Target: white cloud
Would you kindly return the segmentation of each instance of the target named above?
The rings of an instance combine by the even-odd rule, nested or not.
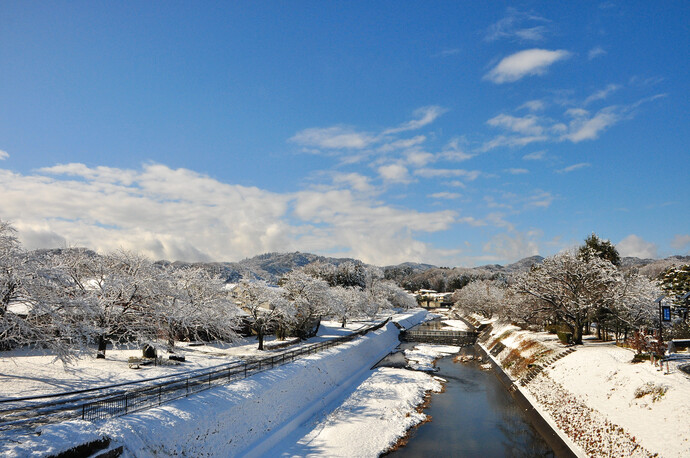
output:
[[[539,254],[539,245],[537,239],[540,235],[536,230],[524,233],[520,232],[499,234],[491,238],[491,240],[483,245],[483,251],[492,255],[495,259],[504,260],[507,262],[513,262],[523,258]]]
[[[505,146],[513,148],[516,147],[522,147],[532,143],[545,141],[549,140],[549,136],[543,135],[510,136],[500,135],[485,143],[484,143],[480,149],[483,152],[489,151],[496,148]]]
[[[4,160],[8,158],[9,158],[9,155],[6,151],[0,150],[0,160]]]
[[[482,173],[478,171],[470,171],[462,169],[440,169],[424,168],[415,171],[415,174],[424,178],[453,177],[464,177],[469,181],[473,181],[478,178]]]
[[[490,26],[487,30],[485,37],[485,41],[495,41],[501,39],[514,39],[520,41],[540,41],[544,39],[546,34],[550,33],[550,27],[547,25],[550,21],[542,17],[533,14],[521,12],[513,8],[509,8],[506,16]],[[540,25],[533,25],[535,23]]]
[[[337,126],[324,128],[310,128],[302,130],[292,137],[290,141],[304,146],[328,149],[361,149],[369,146],[377,141],[376,137],[366,133],[358,132],[349,127]]]
[[[436,58],[439,57],[447,57],[459,54],[461,50],[457,48],[447,48],[431,56]]]
[[[607,53],[601,46],[599,46],[592,48],[588,53],[588,59],[591,60],[604,55]]]
[[[434,161],[436,157],[432,154],[424,151],[409,151],[406,155],[406,162],[410,164],[418,167],[422,167],[429,163]]]
[[[543,75],[549,67],[556,62],[562,60],[567,59],[570,55],[569,51],[561,50],[530,49],[518,52],[502,59],[484,78],[498,84],[516,81],[526,76],[539,75]]]
[[[575,110],[577,109],[568,110],[568,114],[574,117],[568,127],[568,133],[561,137],[570,141],[576,143],[586,140],[593,140],[598,138],[600,133],[618,122],[622,119],[617,107],[606,107],[595,114],[591,118],[585,110]]]
[[[540,150],[542,151],[536,151],[528,154],[522,157],[523,160],[543,160],[545,157],[546,151],[544,150]]]
[[[337,173],[333,175],[333,183],[337,186],[345,185],[359,192],[371,192],[375,188],[371,185],[369,177],[354,172],[352,173]]]
[[[591,163],[577,163],[558,170],[555,172],[560,173],[568,173],[585,168],[591,167]]]
[[[437,199],[446,199],[450,200],[455,199],[462,197],[462,195],[458,193],[446,192],[437,192],[439,193],[434,193],[427,196],[429,197]]]
[[[540,125],[540,121],[538,117],[531,115],[523,117],[517,117],[510,115],[500,114],[490,119],[486,123],[495,127],[500,127],[517,133],[536,136],[542,135],[544,128]]]
[[[690,244],[690,234],[676,234],[671,242],[671,247],[677,250],[685,250]]]
[[[511,168],[506,170],[509,173],[513,175],[528,174],[529,172],[529,170],[522,168]]]
[[[221,261],[236,260],[270,251],[304,251],[357,257],[368,262],[383,264],[410,260],[431,261],[437,254],[433,247],[414,238],[417,233],[442,231],[449,228],[457,216],[453,211],[424,212],[388,206],[372,201],[367,194],[360,197],[349,189],[343,189],[279,194],[252,187],[227,184],[187,169],[172,169],[162,164],[149,164],[138,170],[123,170],[101,167],[90,168],[79,163],[42,169],[29,176],[0,169],[0,193],[3,197],[0,219],[13,221],[26,248],[84,246],[103,252],[124,248],[138,251],[154,259],[199,261],[216,260]],[[368,179],[358,174],[341,174],[333,180],[363,190],[368,190]],[[118,173],[128,178],[118,181],[115,177]]]
[[[426,136],[422,135],[419,135],[411,138],[396,140],[388,142],[378,148],[378,152],[390,152],[394,151],[407,149],[412,148],[421,144],[426,141]]]
[[[537,191],[528,198],[525,207],[528,208],[548,208],[554,200],[554,196],[550,193],[546,191]]]
[[[642,258],[657,258],[657,247],[654,243],[648,242],[635,234],[631,234],[619,242],[616,247],[621,256],[626,256]]]
[[[387,135],[411,130],[415,130],[425,126],[433,122],[441,115],[447,111],[447,110],[439,106],[428,106],[417,109],[413,114],[419,119],[409,121],[395,128],[388,129],[383,132],[383,135]]]
[[[411,181],[408,170],[406,167],[400,164],[388,164],[378,168],[378,172],[379,174],[385,182],[394,183],[407,183]]]
[[[615,84],[608,84],[607,87],[594,93],[585,99],[584,104],[585,106],[593,102],[598,100],[602,100],[608,97],[608,95],[620,89],[622,86]]]
[[[518,109],[526,109],[530,111],[540,111],[544,109],[545,109],[546,105],[544,101],[540,100],[531,100],[522,104]]]

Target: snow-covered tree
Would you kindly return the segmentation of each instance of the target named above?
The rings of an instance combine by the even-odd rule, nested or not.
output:
[[[363,314],[365,310],[366,296],[360,288],[351,286],[349,287],[337,286],[330,289],[330,298],[331,302],[330,307],[331,314],[338,318],[344,328],[348,320]]]
[[[98,346],[97,357],[104,358],[108,341],[115,342],[152,342],[156,336],[157,324],[155,320],[154,306],[156,294],[155,286],[157,278],[156,271],[149,260],[135,253],[123,251],[103,256],[81,249],[67,250],[61,254],[60,267],[69,277],[70,281],[66,294],[79,304],[82,322],[93,326]]]
[[[600,327],[613,326],[626,332],[653,318],[653,299],[659,292],[650,281],[636,272],[623,273],[610,262],[596,255],[584,256],[580,254],[567,251],[544,260],[541,265],[535,265],[529,272],[519,275],[512,286],[513,302],[516,308],[522,308],[525,315],[538,316],[567,325],[573,334],[573,342],[582,343],[583,327],[588,320],[598,319]],[[520,296],[527,300],[519,301]]]
[[[205,270],[199,267],[173,268],[169,266],[159,270],[154,305],[156,317],[160,330],[167,340],[168,350],[173,351],[175,341],[180,338],[193,339],[209,339],[230,340],[236,337],[235,331],[239,324],[239,310],[230,298],[224,282],[221,278],[212,276]]]
[[[615,297],[615,267],[611,263],[596,256],[591,256],[586,259],[570,251],[566,251],[545,259],[541,264],[533,266],[529,272],[517,276],[513,287],[516,293],[538,299],[527,303],[535,308],[534,313],[546,313],[555,321],[563,323],[569,327],[573,335],[573,342],[581,345],[584,325],[595,309],[611,306]]]
[[[15,230],[9,223],[0,221],[0,347],[7,348],[22,346],[38,346],[50,349],[63,363],[71,360],[75,355],[76,350],[82,348],[85,341],[83,330],[74,325],[75,303],[65,295],[65,279],[61,271],[57,269],[50,256],[39,257],[22,249],[15,235]]]
[[[280,282],[286,293],[286,298],[292,303],[295,310],[294,333],[302,339],[314,336],[318,331],[321,318],[330,314],[330,295],[328,283],[320,278],[316,278],[307,274],[301,270],[293,270],[284,276]]]
[[[264,336],[275,329],[281,327],[286,327],[294,321],[295,311],[293,304],[286,299],[284,289],[268,285],[265,281],[256,281],[242,280],[235,288],[233,292],[237,298],[241,309],[246,313],[246,317],[253,332],[257,333],[259,350],[264,350]]]
[[[490,280],[478,280],[469,283],[461,289],[457,290],[453,295],[454,308],[458,309],[465,313],[477,313],[490,318],[496,313],[500,314],[504,312],[505,304],[505,288],[502,283]]]
[[[674,266],[670,267],[661,274],[659,280],[660,286],[668,297],[677,305],[684,305],[679,298],[680,297],[690,292],[690,264],[686,264],[679,266]]]

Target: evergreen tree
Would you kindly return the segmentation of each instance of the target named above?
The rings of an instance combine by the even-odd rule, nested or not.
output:
[[[581,259],[588,261],[592,254],[602,259],[609,261],[615,266],[620,266],[621,260],[619,253],[613,244],[608,240],[601,240],[594,232],[590,236],[585,239],[585,243],[579,249],[578,253]]]

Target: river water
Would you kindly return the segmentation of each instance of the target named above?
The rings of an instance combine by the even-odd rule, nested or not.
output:
[[[435,374],[447,380],[444,393],[433,393],[430,404],[424,411],[433,419],[411,430],[409,443],[388,455],[398,457],[517,457],[551,457],[555,454],[537,432],[532,428],[523,412],[491,370],[482,370],[476,362],[467,363],[453,362],[454,355],[437,360],[439,371]],[[473,348],[463,348],[461,354],[475,354]]]

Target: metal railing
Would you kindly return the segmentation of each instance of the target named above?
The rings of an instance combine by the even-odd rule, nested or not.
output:
[[[442,343],[450,343],[463,346],[475,344],[477,333],[470,331],[448,330],[418,330],[412,329],[403,332],[400,336],[401,340],[408,341]]]
[[[275,354],[268,357],[231,363],[211,369],[170,375],[143,381],[128,382],[101,388],[95,388],[59,394],[0,400],[0,430],[27,427],[79,418],[90,421],[102,420],[154,407],[217,386],[224,385],[272,368],[350,341],[369,332],[382,328],[389,320],[357,330],[351,334],[316,343],[305,345],[296,349]],[[147,386],[130,387],[147,382]]]

